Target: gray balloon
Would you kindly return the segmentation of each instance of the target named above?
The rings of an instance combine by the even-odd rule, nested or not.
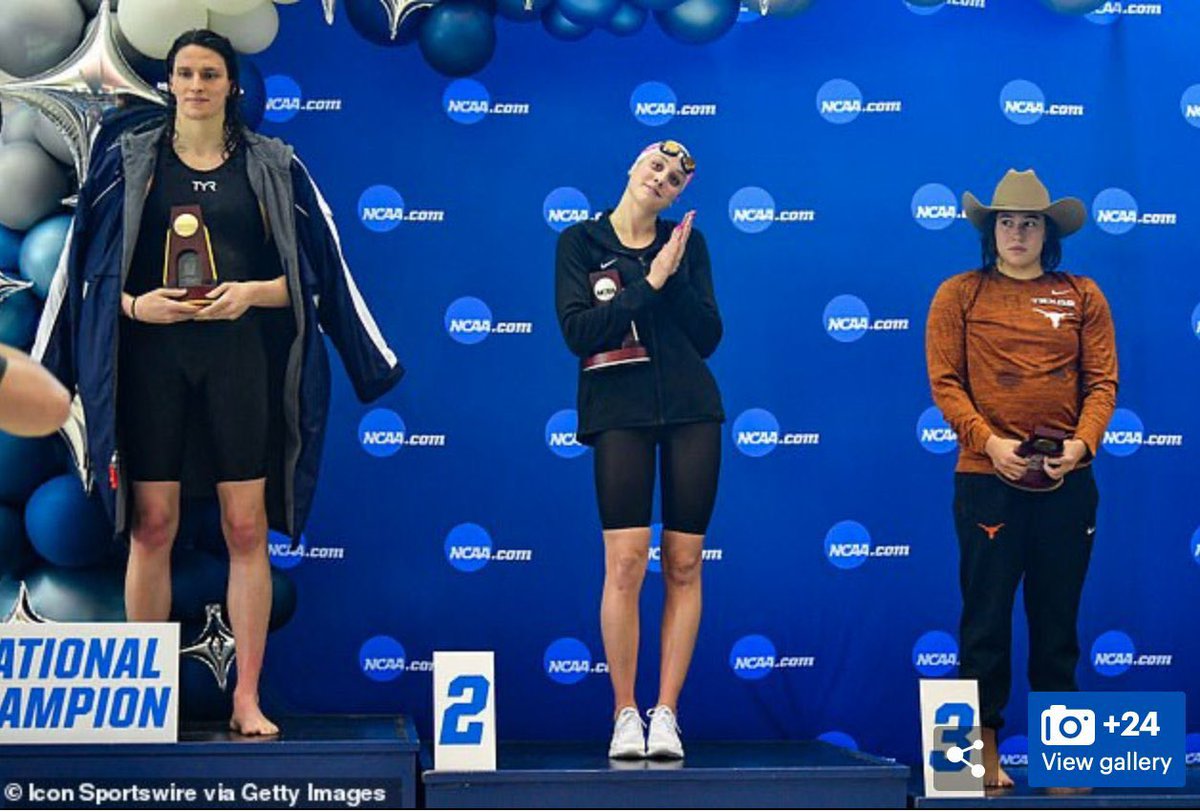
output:
[[[49,154],[60,162],[69,166],[73,166],[73,157],[70,146],[66,138],[44,115],[35,112],[35,123],[34,130],[37,143],[43,147]]]
[[[5,0],[3,12],[0,16],[0,68],[16,77],[27,77],[51,68],[71,53],[80,42],[85,20],[83,11],[76,0]]]
[[[6,101],[3,105],[3,123],[0,129],[4,143],[31,142],[36,141],[36,133],[37,115],[36,111],[26,105]]]
[[[17,231],[24,231],[60,208],[62,199],[70,192],[67,171],[36,143],[19,142],[0,146],[0,224]]]

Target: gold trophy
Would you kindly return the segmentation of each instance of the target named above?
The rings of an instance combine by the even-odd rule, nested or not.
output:
[[[163,274],[163,287],[185,289],[183,301],[197,305],[208,304],[207,294],[217,286],[217,276],[208,229],[204,224],[201,207],[197,205],[172,206],[170,214],[170,227],[167,234]]]

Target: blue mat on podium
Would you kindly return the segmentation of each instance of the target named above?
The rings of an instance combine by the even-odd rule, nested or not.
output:
[[[1163,789],[1147,788],[1112,789],[1096,788],[1082,794],[1048,794],[1045,789],[1033,788],[1028,785],[1026,768],[1007,767],[1006,770],[1015,783],[1013,789],[997,792],[981,799],[952,799],[928,798],[915,793],[912,806],[921,809],[1011,809],[1053,809],[1119,808],[1158,809],[1179,808],[1200,809],[1200,769],[1188,768],[1185,787]]]
[[[685,761],[609,761],[604,742],[501,743],[498,747],[498,769],[493,772],[461,772],[426,770],[423,775],[426,808],[798,808],[906,808],[909,767],[888,760],[814,741],[797,742],[752,742],[688,743]]]
[[[175,744],[12,745],[0,747],[0,782],[5,789],[0,805],[27,808],[123,808],[127,807],[210,808],[413,808],[416,804],[416,766],[419,744],[413,722],[404,716],[325,716],[281,718],[279,737],[252,738],[231,734],[224,723],[186,727]],[[98,804],[93,801],[99,791],[132,792],[126,803]]]

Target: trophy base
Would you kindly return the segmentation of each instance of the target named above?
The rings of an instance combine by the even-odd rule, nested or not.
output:
[[[1010,480],[997,473],[997,477],[1010,487],[1029,492],[1051,492],[1062,486],[1064,479],[1054,479],[1048,475],[1041,468],[1041,464],[1044,457],[1037,457],[1037,468],[1030,466],[1022,477],[1016,480]]]
[[[589,357],[582,362],[583,371],[589,371],[630,364],[650,362],[649,352],[643,346],[634,346],[606,352],[599,353]]]
[[[210,292],[215,289],[216,285],[199,285],[185,288],[186,292],[182,299],[183,303],[199,307],[205,306],[212,301],[206,298]]]

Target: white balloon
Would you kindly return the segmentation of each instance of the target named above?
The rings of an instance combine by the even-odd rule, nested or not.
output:
[[[251,11],[256,7],[270,0],[202,0],[202,3],[212,12],[228,15],[238,15],[247,13]]]
[[[181,34],[189,30],[208,27],[208,10],[196,0],[121,0],[118,7],[117,16],[121,32],[133,47],[148,57],[164,59],[175,39]]]
[[[245,14],[237,15],[224,15],[214,11],[209,14],[209,27],[214,31],[228,37],[236,50],[241,53],[248,54],[259,53],[271,45],[279,31],[279,19],[277,10],[272,3],[268,2]]]

